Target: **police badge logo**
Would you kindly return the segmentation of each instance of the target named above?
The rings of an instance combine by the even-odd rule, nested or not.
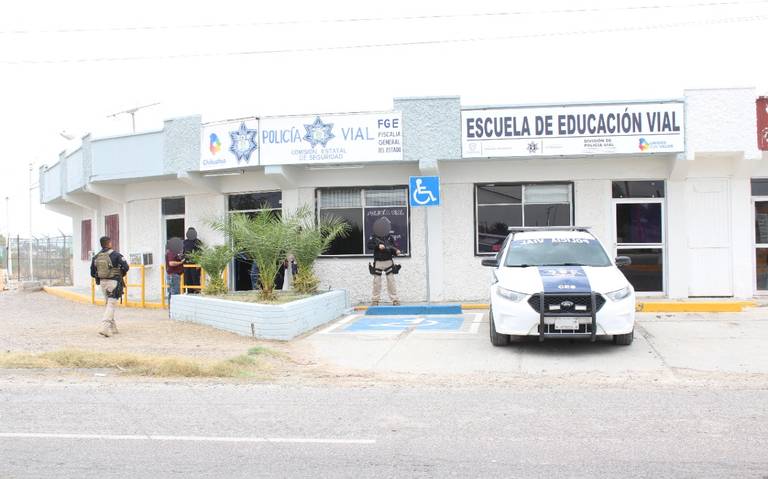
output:
[[[539,148],[539,147],[538,143],[532,141],[532,142],[529,143],[527,147],[529,155],[530,154],[535,154],[538,152]]]
[[[249,163],[251,154],[258,148],[257,141],[256,143],[257,130],[253,129],[248,129],[244,121],[242,122],[239,129],[229,133],[232,143],[229,150],[237,157],[238,164],[241,162]]]
[[[319,144],[325,147],[329,141],[336,136],[332,133],[333,123],[323,123],[319,116],[317,116],[314,122],[308,125],[305,124],[306,134],[303,139],[309,142],[312,148],[314,148]]]

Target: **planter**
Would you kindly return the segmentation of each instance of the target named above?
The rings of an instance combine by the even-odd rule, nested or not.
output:
[[[206,297],[201,295],[175,295],[172,299],[170,309],[170,319],[207,325],[219,329],[260,339],[289,340],[341,316],[347,308],[347,294],[345,290],[334,290],[296,301],[277,305],[251,303]]]

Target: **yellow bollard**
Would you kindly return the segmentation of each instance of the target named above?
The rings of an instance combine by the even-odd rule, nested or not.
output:
[[[167,289],[165,273],[165,266],[161,264],[160,268],[161,280],[161,302],[162,308],[166,308],[166,289]]]

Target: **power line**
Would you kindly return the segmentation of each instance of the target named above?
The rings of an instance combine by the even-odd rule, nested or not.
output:
[[[382,22],[455,19],[462,18],[503,17],[537,15],[568,14],[582,14],[617,11],[629,11],[683,8],[722,7],[744,5],[767,4],[768,0],[728,1],[676,4],[636,5],[613,7],[593,7],[544,10],[526,10],[490,12],[382,17],[332,18],[304,20],[285,20],[239,23],[220,23],[177,25],[144,25],[97,27],[12,30],[0,30],[0,35],[53,34],[124,32],[134,32],[179,29],[195,29],[234,28],[264,26],[278,26],[312,24]]]
[[[768,20],[768,15],[756,16],[736,17],[674,23],[654,24],[587,30],[552,32],[495,36],[396,42],[344,45],[298,48],[220,52],[114,57],[102,57],[38,60],[0,60],[0,65],[31,65],[115,62],[175,60],[202,58],[246,56],[323,52],[367,49],[424,46],[524,39],[615,33],[620,33],[670,29],[697,26],[730,24],[752,22],[758,22]]]

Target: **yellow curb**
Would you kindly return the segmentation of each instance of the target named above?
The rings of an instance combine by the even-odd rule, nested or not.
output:
[[[757,304],[752,301],[711,301],[689,302],[675,302],[653,301],[641,301],[637,303],[636,311],[641,312],[706,312],[710,313],[725,312],[742,312],[744,307],[753,307]]]
[[[104,299],[96,299],[94,303],[92,303],[90,295],[86,295],[75,292],[53,287],[43,287],[43,289],[46,293],[68,300],[86,304],[104,305]],[[165,309],[162,303],[145,302],[143,309]],[[141,303],[134,301],[128,301],[120,305],[124,307],[142,308]]]

